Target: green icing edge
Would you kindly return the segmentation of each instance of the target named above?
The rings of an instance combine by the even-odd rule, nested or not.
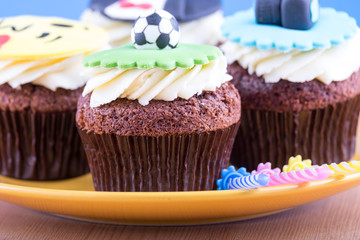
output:
[[[166,70],[173,69],[177,67],[184,68],[191,68],[195,65],[204,65],[209,63],[209,61],[215,60],[223,54],[218,47],[206,45],[184,44],[178,44],[177,48],[166,50],[144,50],[136,49],[131,43],[120,47],[91,54],[87,56],[82,60],[85,67],[95,67],[99,66],[103,68],[112,68],[129,69],[133,68],[144,69],[150,69],[156,67],[161,68]]]

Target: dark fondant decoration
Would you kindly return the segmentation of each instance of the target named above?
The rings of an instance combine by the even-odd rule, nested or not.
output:
[[[70,28],[74,26],[67,24],[61,24],[55,23],[50,25],[58,27]]]
[[[257,0],[255,6],[256,21],[260,24],[278,25],[282,26],[286,28],[302,30],[308,30],[315,24],[318,19],[319,13],[319,7],[318,0]]]
[[[146,17],[147,24],[150,25],[159,25],[160,21],[162,20],[162,18],[159,14],[155,12],[155,13],[152,14]]]
[[[255,5],[256,17],[258,23],[260,24],[281,25],[281,0],[257,0]]]
[[[310,28],[317,22],[313,20],[314,14],[319,15],[319,10],[318,3],[314,10],[312,6],[316,0],[281,0],[281,23],[283,27],[293,29],[306,30]],[[318,12],[312,12],[312,10],[316,11]]]
[[[50,43],[63,38],[61,37],[63,36],[57,36],[57,37],[47,42],[48,43]]]
[[[0,29],[10,28],[13,30],[11,31],[17,32],[21,32],[27,29],[33,25],[31,24],[26,26],[22,28],[19,28],[15,26],[11,25],[5,25],[3,24],[4,20],[5,19],[0,19]]]
[[[43,33],[39,36],[36,38],[43,38],[47,37],[50,33],[45,32]]]
[[[220,0],[165,0],[163,10],[170,12],[179,22],[183,22],[195,20],[213,13],[221,9],[221,5]],[[132,21],[136,20],[139,15],[134,12],[134,16],[128,17],[130,16],[116,15],[117,16],[107,14],[105,11],[106,8],[115,3],[118,2],[120,8],[139,9],[139,12],[143,11],[148,9],[148,1],[144,1],[144,3],[139,3],[139,1],[133,2],[130,0],[92,0],[89,6],[91,10],[99,12],[108,18],[115,20],[124,21]]]
[[[45,32],[43,33],[36,38],[47,38],[49,35],[51,38],[51,34],[47,32]],[[45,43],[48,43],[53,42],[62,38],[62,36],[56,36],[56,37],[51,39],[51,40],[46,41]],[[52,25],[54,25],[53,23]]]

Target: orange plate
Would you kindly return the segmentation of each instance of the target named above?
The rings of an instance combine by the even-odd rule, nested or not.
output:
[[[91,178],[89,174],[81,177],[67,180],[50,182],[38,182],[17,180],[4,177],[0,177],[0,199],[21,206],[40,211],[72,218],[98,222],[147,225],[176,225],[201,224],[227,222],[251,218],[266,215],[304,204],[336,194],[356,186],[360,183],[360,172],[345,177],[341,176],[335,176],[321,181],[317,181],[296,185],[292,185],[262,188],[255,190],[200,191],[196,192],[153,192],[147,193],[115,192],[97,192],[93,190]]]

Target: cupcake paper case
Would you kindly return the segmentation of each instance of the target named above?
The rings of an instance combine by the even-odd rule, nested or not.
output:
[[[220,50],[214,46],[179,44],[176,48],[164,50],[154,49],[137,49],[132,44],[89,55],[83,60],[88,69],[83,73],[90,78],[78,103],[77,124],[87,155],[95,189],[99,191],[187,191],[215,189],[217,179],[222,168],[228,165],[232,146],[238,127],[240,115],[240,97],[234,86],[228,82],[231,78],[226,72],[226,61]]]
[[[223,21],[221,9],[221,5],[219,0],[132,0],[92,0],[88,8],[83,13],[81,17],[82,21],[102,27],[108,31],[110,38],[110,42],[112,46],[119,46],[131,42],[130,33],[134,21],[141,15],[145,14],[150,11],[156,9],[163,9],[169,12],[176,17],[180,24],[181,30],[181,43],[211,44],[213,45],[222,39],[221,34],[220,27]]]
[[[347,161],[354,155],[358,114],[360,107],[360,43],[360,33],[355,21],[345,13],[326,8],[321,8],[318,22],[309,30],[298,30],[288,29],[278,26],[257,24],[253,9],[238,13],[226,19],[222,29],[224,34],[229,39],[222,47],[229,64],[229,73],[234,77],[233,82],[242,96],[242,116],[241,125],[236,140],[231,160],[234,165],[255,168],[259,162],[267,162],[271,159],[273,166],[282,166],[288,157],[298,153],[305,158],[310,158],[317,164]]]
[[[102,48],[107,42],[106,32],[98,28],[88,26],[72,21],[60,18],[27,16],[18,16],[0,20],[0,149],[0,173],[10,177],[35,180],[46,180],[59,179],[77,176],[88,172],[87,162],[75,124],[76,102],[87,79],[79,76],[81,67],[81,59],[83,55]]]

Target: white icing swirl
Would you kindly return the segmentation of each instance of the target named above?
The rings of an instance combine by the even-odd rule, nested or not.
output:
[[[200,94],[204,91],[214,91],[223,83],[233,79],[226,72],[227,64],[225,56],[221,56],[216,60],[211,61],[205,65],[197,65],[188,69],[178,67],[172,70],[164,70],[160,68],[144,69],[139,69],[135,68],[126,70],[116,68],[106,69],[99,67],[90,67],[84,71],[82,75],[88,76],[90,79],[86,84],[84,89],[83,96],[91,92],[90,107],[97,107],[115,100],[120,97],[138,101],[142,105],[147,105],[152,99],[157,100],[172,101],[178,97],[188,99],[196,94]]]
[[[0,60],[0,85],[7,83],[14,88],[18,88],[22,85],[29,83],[36,85],[40,85],[54,91],[58,88],[73,90],[83,86],[87,79],[78,75],[82,68],[81,62],[82,54],[81,54],[70,57],[40,60]]]
[[[221,10],[208,16],[193,21],[182,23],[180,25],[181,37],[180,42],[183,43],[206,44],[214,45],[223,39],[220,28],[223,21],[223,16]],[[130,35],[133,23],[122,21],[117,21],[109,19],[104,16],[100,13],[87,9],[82,13],[81,19],[84,23],[95,25],[104,28],[108,32],[110,40],[110,44],[114,47],[116,47],[124,44],[131,43],[131,39]]]
[[[221,46],[222,49],[230,64],[236,61],[251,74],[256,73],[257,76],[262,76],[267,83],[276,83],[282,79],[294,82],[304,82],[316,79],[326,84],[330,84],[333,81],[342,81],[347,79],[356,71],[360,69],[360,29],[355,37],[348,40],[344,43],[338,46],[334,46],[327,49],[316,49],[308,51],[293,50],[289,52],[282,52],[276,49],[266,50],[260,50],[254,47],[243,47],[238,44],[228,41]]]

